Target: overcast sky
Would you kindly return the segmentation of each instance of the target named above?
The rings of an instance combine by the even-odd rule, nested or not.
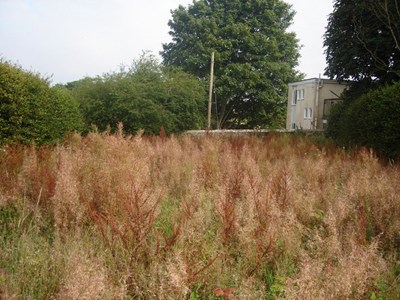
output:
[[[143,50],[149,50],[157,55],[162,49],[162,43],[170,42],[168,22],[171,16],[170,10],[182,5],[187,6],[193,0],[26,0],[0,0],[0,57],[20,64],[25,69],[36,71],[45,76],[52,76],[52,83],[65,83],[83,78],[85,76],[96,76],[116,69],[122,64],[130,64],[132,60],[139,57]],[[327,23],[327,16],[332,10],[332,0],[286,0],[287,3],[292,4],[296,14],[293,25],[290,30],[296,32],[302,46],[299,71],[305,73],[307,78],[316,77],[325,71],[325,57],[323,53],[322,39]]]

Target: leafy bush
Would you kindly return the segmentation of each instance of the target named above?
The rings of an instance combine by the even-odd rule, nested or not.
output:
[[[144,55],[129,68],[123,67],[120,71],[93,78],[86,78],[66,85],[71,89],[78,100],[88,128],[93,124],[103,132],[109,125],[112,131],[117,130],[117,123],[122,122],[124,126],[124,131],[128,133],[134,133],[140,129],[144,129],[146,133],[154,134],[159,133],[161,126],[169,133],[182,131],[190,129],[200,129],[204,126],[206,102],[205,88],[201,82],[193,76],[178,69],[165,68],[158,63],[154,57]]]
[[[0,61],[0,143],[16,142],[25,143],[29,143],[33,141],[38,144],[51,143],[62,138],[69,131],[81,131],[82,121],[77,102],[66,89],[62,89],[58,87],[50,88],[49,83],[47,80],[32,72],[25,71],[18,66],[5,61]]]
[[[333,138],[339,144],[343,146],[362,146],[373,149],[382,156],[393,158],[400,158],[400,82],[395,84],[378,89],[374,89],[353,99],[348,97],[342,104],[336,106],[333,110],[330,116],[328,131],[328,135]]]

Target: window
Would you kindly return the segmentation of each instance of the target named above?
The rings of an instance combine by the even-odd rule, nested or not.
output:
[[[299,89],[301,90],[296,90],[297,98],[297,100],[304,100],[305,93],[304,89]]]
[[[293,90],[292,99],[292,105],[296,105],[297,103],[297,90]]]
[[[343,100],[339,99],[324,99],[323,117],[325,120],[329,115],[331,108],[338,103],[339,103]]]
[[[304,108],[304,119],[308,119],[309,120],[313,118],[312,108]]]
[[[297,101],[304,100],[305,94],[305,93],[304,89],[295,89],[294,91],[293,89],[292,101],[292,105],[296,105],[297,103]]]

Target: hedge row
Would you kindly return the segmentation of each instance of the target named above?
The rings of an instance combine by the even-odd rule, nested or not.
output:
[[[372,90],[355,98],[350,98],[348,94],[345,101],[335,107],[331,113],[329,123],[327,134],[335,140],[339,145],[348,147],[357,146],[361,146],[373,149],[377,153],[382,156],[394,159],[400,158],[400,82],[391,85]]]

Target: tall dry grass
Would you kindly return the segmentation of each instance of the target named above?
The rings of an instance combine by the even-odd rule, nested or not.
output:
[[[87,137],[73,136],[62,145],[52,148],[4,147],[0,154],[1,243],[0,258],[0,298],[37,297],[64,299],[272,299],[280,298],[295,299],[394,299],[399,292],[400,214],[400,172],[398,166],[383,165],[368,151],[350,154],[330,144],[307,140],[303,137],[272,134],[264,138],[254,137],[196,138],[187,136],[164,138],[124,137],[121,132],[116,135],[91,133]],[[28,276],[21,272],[29,266],[42,278],[40,288],[32,289]],[[38,246],[46,250],[43,256],[25,255]],[[18,258],[12,250],[18,249]]]

